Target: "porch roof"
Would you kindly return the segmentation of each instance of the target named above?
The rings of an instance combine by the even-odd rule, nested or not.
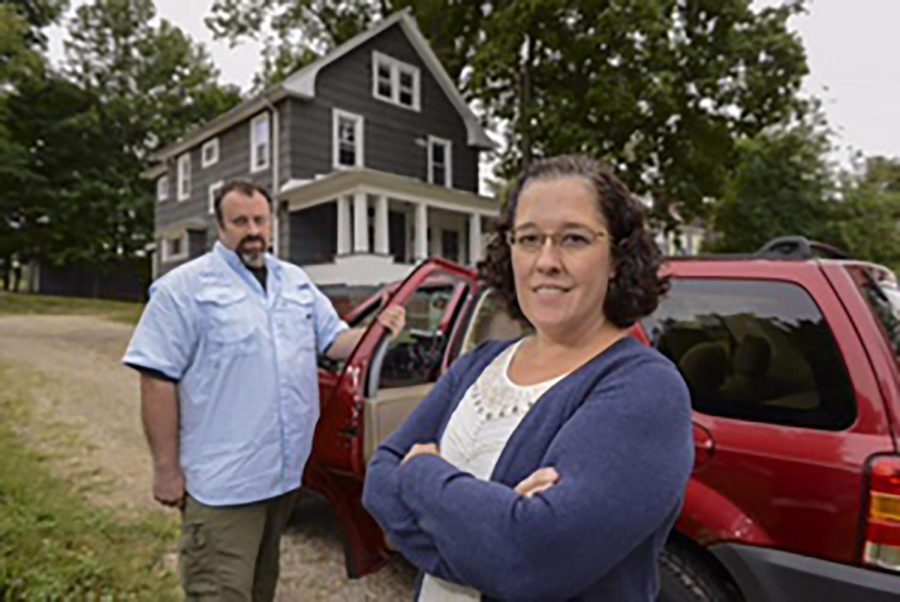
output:
[[[290,209],[297,209],[332,200],[339,196],[359,192],[381,195],[400,200],[420,203],[433,207],[480,214],[493,217],[499,215],[499,204],[496,199],[461,190],[434,185],[414,178],[363,168],[349,168],[335,171],[313,180],[289,180],[279,190],[279,199],[287,201]]]

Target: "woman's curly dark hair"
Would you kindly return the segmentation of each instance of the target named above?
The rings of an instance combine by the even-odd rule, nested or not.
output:
[[[615,275],[610,281],[604,305],[604,314],[609,321],[620,328],[627,328],[656,309],[660,298],[668,289],[668,282],[657,275],[663,257],[645,226],[645,211],[626,186],[602,163],[584,156],[564,155],[535,162],[518,179],[508,196],[492,239],[488,246],[485,260],[478,264],[480,277],[498,290],[512,317],[527,322],[517,300],[511,258],[511,251],[506,240],[507,233],[513,228],[518,201],[525,186],[532,181],[576,177],[583,178],[590,183],[596,194],[599,208],[607,223],[611,238],[610,242]]]

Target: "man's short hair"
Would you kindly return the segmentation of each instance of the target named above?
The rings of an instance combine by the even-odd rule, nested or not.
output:
[[[252,197],[256,193],[260,194],[265,198],[268,203],[270,210],[273,210],[273,201],[270,193],[264,186],[248,180],[233,180],[227,182],[215,193],[214,200],[214,209],[217,221],[221,225],[223,225],[222,202],[226,195],[234,191],[238,192],[248,197]]]

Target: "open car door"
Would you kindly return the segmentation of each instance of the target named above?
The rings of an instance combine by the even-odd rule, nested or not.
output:
[[[421,264],[398,286],[379,298],[370,299],[362,310],[354,312],[356,325],[368,323],[367,331],[344,366],[320,372],[322,413],[317,427],[313,453],[304,476],[304,484],[326,496],[335,509],[346,536],[347,567],[350,577],[359,577],[378,569],[389,558],[380,528],[362,507],[361,500],[366,464],[377,446],[392,433],[427,394],[458,353],[460,345],[450,344],[479,291],[474,270],[439,259],[432,259]],[[385,306],[405,306],[407,317],[406,329],[394,339],[374,318]]]

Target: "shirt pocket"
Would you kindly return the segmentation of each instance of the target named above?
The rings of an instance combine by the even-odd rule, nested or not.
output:
[[[213,359],[220,360],[257,352],[259,348],[258,325],[254,322],[252,314],[248,306],[249,300],[246,292],[228,287],[209,287],[198,293],[197,300],[202,309],[207,327],[207,336],[210,343]]]
[[[315,314],[315,296],[308,285],[302,285],[293,288],[289,288],[282,292],[279,312],[282,323],[286,330],[286,338],[298,349],[316,351]]]

